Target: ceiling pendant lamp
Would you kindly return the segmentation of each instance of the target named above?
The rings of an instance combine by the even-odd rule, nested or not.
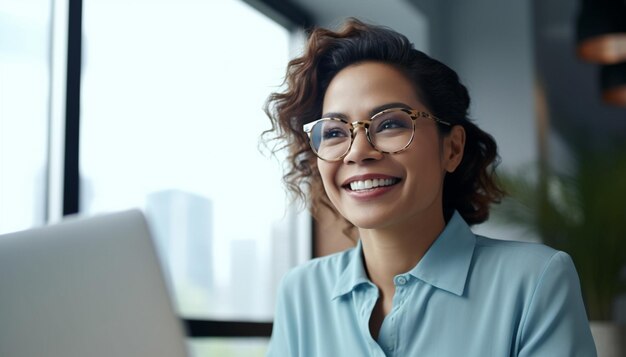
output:
[[[612,64],[626,61],[626,33],[614,33],[597,36],[593,38],[587,39],[580,43],[577,48],[578,56],[588,62],[606,64]]]
[[[603,65],[600,72],[601,79],[602,97],[603,101],[612,105],[626,107],[626,61],[617,64]]]
[[[626,4],[625,0],[582,0],[582,5],[579,14],[577,24],[577,52],[579,57],[588,62],[602,64],[613,64],[621,62],[626,62]]]
[[[626,107],[626,0],[581,0],[581,5],[577,20],[577,56],[587,62],[601,65],[600,76],[600,84],[602,91],[602,98],[605,103],[612,105]]]

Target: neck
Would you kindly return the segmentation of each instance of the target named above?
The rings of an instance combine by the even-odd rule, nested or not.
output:
[[[394,292],[393,278],[397,275],[408,272],[420,261],[432,244],[443,230],[446,225],[442,213],[434,217],[424,217],[419,220],[409,222],[401,226],[387,227],[383,229],[359,229],[362,243],[365,266],[371,281],[385,292]]]

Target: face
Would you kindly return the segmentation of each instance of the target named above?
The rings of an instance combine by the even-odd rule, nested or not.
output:
[[[342,215],[360,229],[382,229],[410,225],[443,217],[441,199],[445,173],[454,171],[461,160],[464,141],[464,132],[460,126],[455,126],[450,134],[440,138],[435,121],[425,118],[418,118],[415,124],[415,136],[408,149],[396,154],[384,154],[377,151],[369,144],[363,128],[359,127],[350,151],[341,161],[329,162],[318,159],[318,166],[325,190],[330,200]],[[366,62],[347,67],[338,73],[332,80],[324,96],[323,107],[324,116],[343,116],[350,122],[367,120],[380,108],[392,104],[429,112],[423,103],[419,100],[414,86],[400,71],[389,65],[376,62]],[[364,189],[357,188],[362,183],[368,185],[373,183],[380,186]]]

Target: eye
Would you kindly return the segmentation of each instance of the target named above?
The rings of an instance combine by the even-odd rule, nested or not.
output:
[[[349,138],[351,134],[348,126],[343,122],[335,120],[324,120],[319,122],[313,127],[313,131],[318,139],[322,141],[344,139]]]
[[[323,137],[322,135],[323,140],[326,140],[336,138],[343,138],[348,137],[348,134],[345,129],[337,127],[332,127],[334,128],[328,128],[323,131]]]
[[[372,124],[372,128],[374,132],[379,133],[384,131],[388,131],[401,130],[411,129],[412,123],[411,117],[402,112],[399,113],[391,113],[376,119]]]

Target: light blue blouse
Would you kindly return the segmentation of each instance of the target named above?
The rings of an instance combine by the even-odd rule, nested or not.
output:
[[[445,229],[416,266],[406,273],[396,276],[392,310],[384,319],[377,341],[371,337],[368,321],[379,294],[377,288],[368,278],[364,269],[361,246],[326,257],[315,259],[290,271],[283,279],[280,286],[268,356],[388,356],[483,357],[524,356],[541,357],[574,356],[593,357],[596,353],[581,295],[578,277],[571,258],[566,254],[540,244],[495,240],[475,235],[459,214],[455,213]]]

